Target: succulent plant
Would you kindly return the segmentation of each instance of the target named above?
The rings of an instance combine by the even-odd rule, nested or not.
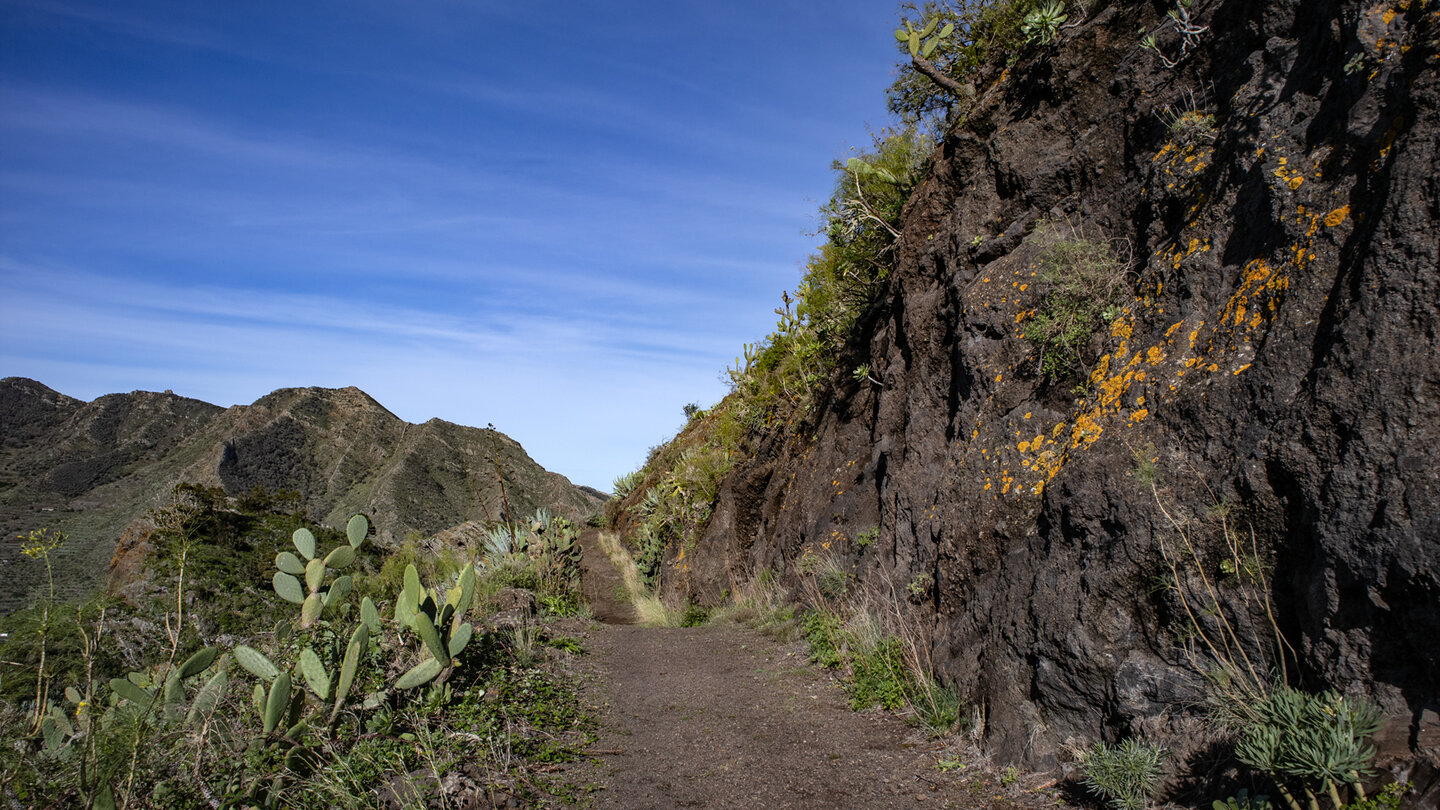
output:
[[[300,556],[286,550],[276,555],[275,563],[277,570],[272,579],[272,585],[277,595],[289,602],[301,605],[301,629],[315,625],[325,609],[337,607],[353,588],[353,579],[348,575],[339,575],[326,587],[325,582],[328,572],[345,570],[355,563],[357,550],[368,535],[369,524],[365,516],[357,514],[349,520],[346,530],[349,544],[337,546],[322,557],[318,556],[316,538],[308,528],[299,528],[292,534],[292,542]]]
[[[907,44],[912,58],[928,60],[942,42],[950,37],[954,31],[954,23],[948,23],[936,33],[940,20],[939,16],[931,18],[920,30],[913,29],[909,21],[904,22],[904,27],[893,32],[898,42]]]
[[[1034,44],[1048,45],[1054,42],[1058,34],[1059,27],[1067,18],[1062,0],[1051,0],[1051,2],[1030,12],[1021,23],[1021,31],[1026,37],[1028,42]]]
[[[404,575],[405,586],[396,601],[396,619],[419,637],[429,657],[412,667],[397,680],[395,688],[403,690],[411,689],[428,683],[453,666],[453,660],[461,654],[473,636],[474,628],[465,618],[473,602],[476,578],[474,566],[466,565],[454,586],[446,592],[443,605],[437,602],[429,590],[421,587],[417,571],[413,565],[408,565]]]

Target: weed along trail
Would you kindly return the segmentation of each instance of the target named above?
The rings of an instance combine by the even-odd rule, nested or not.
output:
[[[803,642],[778,643],[744,627],[671,628],[609,623],[599,626],[588,643],[597,701],[605,705],[599,739],[594,743],[596,803],[601,808],[734,807],[755,808],[807,808],[967,806],[942,799],[934,747],[893,714],[851,712],[844,695],[830,677],[809,665]],[[612,611],[620,576],[603,554],[595,554],[596,536],[585,536],[585,587],[598,616]],[[606,594],[593,590],[600,583],[609,583]]]

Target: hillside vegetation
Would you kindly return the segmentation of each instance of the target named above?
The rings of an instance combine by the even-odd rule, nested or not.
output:
[[[376,547],[371,522],[357,514],[339,531],[310,524],[296,515],[238,508],[218,489],[183,484],[153,517],[157,526],[145,582],[122,599],[101,593],[77,604],[56,600],[53,575],[36,606],[1,619],[6,669],[0,679],[0,741],[11,754],[0,768],[0,788],[9,803],[21,806],[116,807],[302,807],[447,806],[559,800],[580,788],[548,773],[554,764],[577,761],[593,736],[593,711],[580,698],[572,660],[582,649],[563,629],[582,611],[578,595],[579,553],[574,524],[545,512],[491,528],[482,547],[467,553],[449,547],[438,554],[413,539],[392,550]],[[66,540],[55,532],[36,531],[24,538],[23,551],[47,567]]]
[[[377,543],[392,547],[413,531],[428,536],[450,529],[455,543],[478,543],[478,527],[501,519],[506,506],[517,516],[544,506],[577,521],[596,511],[603,497],[537,465],[518,443],[493,428],[469,428],[434,419],[418,426],[404,422],[359,389],[282,389],[247,405],[227,409],[169,393],[112,394],[88,403],[68,397],[29,379],[0,379],[0,529],[10,538],[40,526],[65,532],[69,540],[55,555],[62,594],[78,599],[104,583],[111,565],[125,562],[112,554],[121,535],[144,535],[146,514],[165,505],[173,488],[182,482],[223,489],[228,498],[283,499],[286,511],[297,511],[312,521],[337,524],[359,511],[376,517]],[[43,573],[26,556],[7,553],[0,557],[0,614],[20,606]]]

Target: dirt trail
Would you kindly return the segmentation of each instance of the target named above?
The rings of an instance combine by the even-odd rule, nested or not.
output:
[[[582,556],[581,564],[582,570],[581,591],[598,620],[607,624],[629,625],[635,621],[634,612],[626,593],[622,577],[603,551],[599,539],[600,530],[591,528],[583,531],[580,537]]]
[[[779,644],[743,627],[672,629],[610,624],[599,627],[588,641],[596,695],[607,707],[599,740],[592,746],[601,763],[593,778],[603,789],[595,795],[598,807],[635,809],[691,807],[806,808],[976,806],[956,803],[935,769],[936,748],[891,714],[853,712],[834,680],[808,664],[803,644]],[[617,609],[611,578],[620,579],[591,536],[585,551],[585,583],[598,616],[613,615],[630,621],[629,611]]]

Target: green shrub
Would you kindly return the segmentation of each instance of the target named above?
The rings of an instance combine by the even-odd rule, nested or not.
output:
[[[855,541],[857,547],[863,549],[867,548],[875,542],[879,536],[879,526],[872,526],[858,533]]]
[[[947,711],[958,716],[958,698],[949,706],[949,699],[937,685],[918,682],[907,661],[905,642],[896,636],[847,628],[840,615],[829,608],[807,612],[800,626],[810,649],[810,660],[826,668],[847,668],[843,682],[853,708],[857,710],[877,706],[896,711],[912,703],[924,721],[932,726],[953,725],[955,717],[946,718]],[[917,700],[928,703],[923,710]]]
[[[911,689],[911,675],[904,658],[902,640],[892,636],[883,639],[873,648],[859,650],[854,653],[851,678],[846,687],[851,699],[851,707],[856,710],[876,706],[892,710],[902,709],[906,706]]]
[[[810,650],[810,660],[826,668],[838,668],[845,660],[843,653],[844,649],[843,625],[839,615],[827,610],[817,610],[806,613],[802,623],[802,631]]]
[[[1115,746],[1100,741],[1086,750],[1081,764],[1084,775],[1084,784],[1110,803],[1117,810],[1143,810],[1156,795],[1164,777],[1165,750],[1157,745],[1142,742],[1134,737]]]
[[[709,620],[711,613],[710,609],[696,603],[687,601],[681,613],[679,627],[695,627],[705,625]]]
[[[1075,237],[1054,240],[1042,252],[1039,263],[1039,286],[1041,298],[1030,318],[1024,322],[1022,336],[1037,347],[1039,373],[1054,381],[1088,377],[1095,358],[1090,343],[1109,323],[1121,314],[1129,299],[1129,261],[1120,258],[1109,244]],[[1036,239],[1054,239],[1046,228],[1037,230]]]
[[[415,567],[422,581],[435,581],[447,579],[458,573],[464,563],[456,550],[448,546],[441,548],[438,554],[427,548],[424,540],[419,532],[412,531],[407,534],[400,545],[387,553],[376,575],[361,582],[360,592],[371,594],[388,594],[400,591],[404,586],[404,574],[408,566]]]
[[[517,555],[506,559],[494,566],[486,566],[480,569],[477,588],[480,595],[487,598],[504,588],[511,588],[535,591],[540,590],[540,577],[533,560],[522,555]]]
[[[902,210],[913,188],[924,175],[933,141],[912,129],[881,132],[872,151],[834,163],[837,179],[834,191],[820,212],[826,243],[810,258],[796,292],[783,294],[776,330],[753,347],[747,345],[744,359],[728,371],[733,385],[730,423],[739,422],[752,429],[768,425],[781,407],[805,410],[812,404],[814,391],[830,377],[841,349],[850,341],[857,321],[872,305],[890,269]]]

